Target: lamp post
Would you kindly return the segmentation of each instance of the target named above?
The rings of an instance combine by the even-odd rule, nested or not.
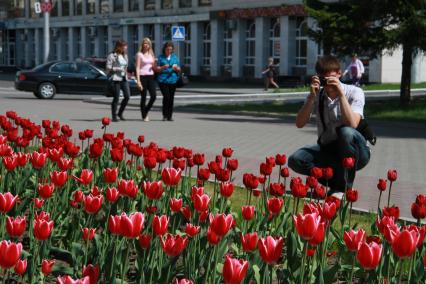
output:
[[[50,43],[49,23],[50,13],[53,7],[53,6],[50,0],[40,0],[43,2],[36,2],[34,7],[37,14],[44,12],[44,50],[43,63],[47,63],[49,55]]]

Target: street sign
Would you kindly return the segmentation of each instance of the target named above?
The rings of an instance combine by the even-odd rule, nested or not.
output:
[[[172,26],[172,41],[184,41],[185,39],[185,27],[183,26]]]
[[[53,4],[49,1],[51,0],[45,0],[41,2],[36,2],[34,3],[34,7],[35,13],[39,14],[43,12],[44,13],[50,13],[53,8]]]
[[[36,2],[35,1],[34,6],[35,13],[39,14],[43,11],[41,11],[41,6],[40,2]]]

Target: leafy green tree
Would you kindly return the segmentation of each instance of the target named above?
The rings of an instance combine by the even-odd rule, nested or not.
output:
[[[339,56],[347,56],[354,52],[368,56],[372,59],[382,54],[385,49],[392,51],[401,46],[403,52],[402,71],[400,90],[400,99],[401,105],[409,104],[411,97],[410,93],[411,71],[414,56],[421,52],[426,52],[426,37],[422,36],[426,33],[426,0],[337,0],[333,3],[326,3],[316,0],[305,0],[306,10],[317,22],[317,28],[309,30],[309,35],[317,42],[322,44],[325,54],[333,53]]]

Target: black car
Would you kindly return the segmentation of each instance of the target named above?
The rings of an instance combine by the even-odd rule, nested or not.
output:
[[[95,94],[108,95],[107,82],[108,78],[104,71],[85,61],[55,61],[40,65],[31,70],[20,71],[16,72],[15,89],[22,91],[26,91],[33,92],[36,97],[42,99],[52,99],[57,93],[76,94]],[[138,95],[139,91],[136,86],[136,82],[132,79],[130,82],[131,95]]]

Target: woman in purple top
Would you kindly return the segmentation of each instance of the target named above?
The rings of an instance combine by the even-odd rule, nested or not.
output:
[[[149,121],[148,113],[155,101],[156,97],[156,81],[154,77],[154,73],[156,69],[156,60],[152,48],[152,44],[150,38],[144,38],[142,42],[140,47],[140,51],[136,55],[136,70],[137,86],[141,93],[140,110],[141,110],[142,118],[145,122]],[[147,106],[146,101],[147,91],[149,91],[150,99]]]

